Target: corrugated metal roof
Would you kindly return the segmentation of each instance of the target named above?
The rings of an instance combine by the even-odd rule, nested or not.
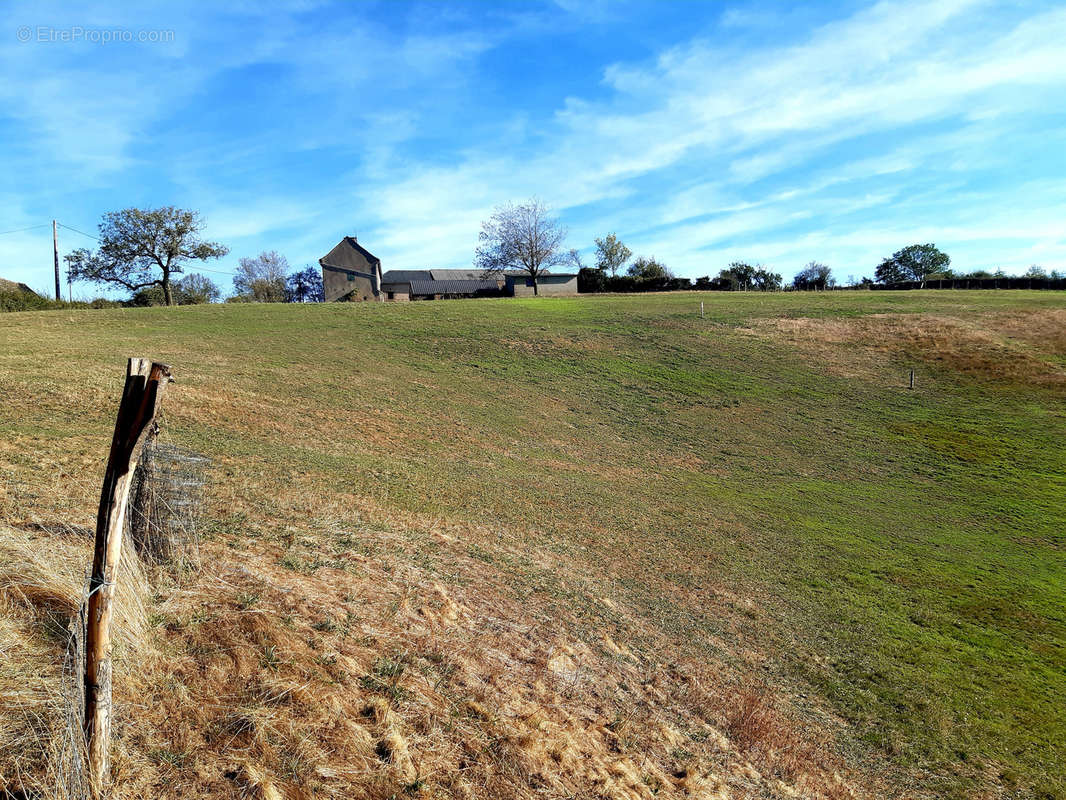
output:
[[[487,280],[484,270],[460,269],[430,269],[432,280],[468,280],[483,281]]]
[[[429,280],[433,277],[429,270],[391,270],[384,272],[382,278],[382,283],[406,283],[415,280]]]
[[[494,276],[486,274],[484,270],[468,269],[433,269],[408,270],[398,269],[386,271],[383,276],[382,283],[404,283],[417,280],[447,280],[482,281],[493,280]]]
[[[472,294],[482,291],[498,291],[498,285],[495,280],[411,280],[411,293],[417,295],[454,294]]]

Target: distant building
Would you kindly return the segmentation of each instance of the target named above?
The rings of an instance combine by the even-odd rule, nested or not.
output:
[[[355,236],[347,236],[319,261],[322,270],[324,301],[364,301],[381,299],[381,263],[379,259],[359,244]]]
[[[432,269],[428,270],[390,270],[384,274],[383,285],[387,300],[402,301],[410,300],[496,296],[503,296],[503,282],[495,276],[486,276],[483,272],[476,270]]]
[[[322,271],[325,301],[365,301],[370,300],[393,301],[500,296],[534,296],[533,279],[525,272],[486,273],[480,270],[434,269],[381,271],[381,261],[358,243],[355,237],[346,237],[319,261]],[[551,273],[537,277],[537,293],[542,296],[577,295],[577,273]]]
[[[513,272],[509,271],[504,274],[506,284],[505,289],[507,295],[518,297],[530,297],[536,294],[540,296],[553,296],[574,295],[578,294],[577,281],[578,275],[574,273],[549,273],[539,275],[536,280],[536,293],[534,289],[534,282],[527,272]]]

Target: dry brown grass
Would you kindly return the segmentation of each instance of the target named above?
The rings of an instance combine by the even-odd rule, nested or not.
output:
[[[493,568],[469,556],[461,539],[480,535],[476,530],[441,530],[439,522],[406,515],[404,539],[386,526],[376,534],[384,546],[372,557],[347,548],[329,565],[297,572],[276,565],[287,547],[265,543],[242,566],[208,570],[167,596],[158,612],[166,657],[159,660],[150,691],[130,704],[140,709],[137,723],[123,731],[118,767],[125,796],[206,796],[381,798],[398,796],[527,798],[540,797],[727,797],[758,789],[785,796],[794,788],[810,797],[839,795],[841,765],[816,734],[800,765],[793,751],[812,734],[797,719],[775,715],[778,735],[791,749],[760,742],[735,741],[729,730],[723,665],[671,659],[668,640],[640,655],[605,631],[597,642],[577,638],[578,618],[530,598],[518,601]],[[446,581],[411,561],[410,537],[436,542],[435,558],[452,576]],[[226,555],[212,542],[204,562],[222,564]]]
[[[772,795],[839,796],[841,765],[818,738],[799,765],[793,751],[810,733],[795,719],[773,713],[774,736],[753,737],[751,725],[734,727],[724,665],[673,659],[665,637],[654,647],[630,648],[624,626],[590,641],[578,637],[579,619],[533,598],[518,600],[491,566],[470,556],[463,541],[484,533],[406,514],[380,527],[381,548],[372,556],[341,546],[331,565],[296,572],[277,563],[294,548],[265,541],[236,563],[218,541],[205,544],[205,570],[177,584],[160,571],[152,575],[156,600],[148,605],[155,627],[146,634],[145,587],[135,572],[125,574],[127,609],[116,627],[124,637],[117,651],[115,774],[117,798],[211,796],[260,798],[533,797],[728,797],[758,791]],[[22,708],[22,715],[3,714],[4,786],[42,788],[49,782],[51,741],[62,733],[61,639],[48,631],[76,609],[89,540],[53,532],[3,529],[2,619],[5,628],[4,701]],[[449,580],[412,562],[412,540],[433,543]],[[629,636],[655,636],[615,601],[603,598],[613,614],[630,620]],[[344,519],[325,518],[321,537],[343,535]]]
[[[850,318],[779,318],[758,320],[751,329],[754,334],[787,341],[818,359],[833,374],[868,377],[883,372],[887,356],[901,356],[982,379],[1029,382],[1047,386],[1066,384],[1066,366],[1047,357],[1048,350],[1060,356],[1066,355],[1066,311],[1052,308],[1032,310],[1024,313],[992,313],[955,317],[943,314],[881,314]]]
[[[382,495],[377,474],[359,474],[359,492],[347,494],[348,473],[287,460],[284,454],[312,437],[321,456],[358,456],[389,448],[415,460],[402,439],[419,412],[388,409],[389,389],[375,390],[383,413],[357,436],[334,441],[326,434],[351,424],[351,408],[322,402],[291,415],[270,392],[225,387],[200,376],[168,399],[175,429],[196,424],[225,432],[238,447],[219,458],[210,514],[221,526],[202,547],[203,570],[178,577],[155,572],[131,594],[146,604],[117,625],[128,637],[118,651],[114,766],[118,797],[359,798],[405,797],[850,797],[881,793],[872,779],[847,768],[832,745],[839,724],[813,702],[796,704],[781,686],[750,680],[769,655],[744,629],[769,613],[749,586],[713,584],[680,545],[659,535],[618,547],[610,521],[553,498],[515,496],[514,502],[564,516],[579,534],[560,548],[533,525],[483,524],[400,511]],[[46,786],[58,691],[65,619],[77,604],[89,541],[46,531],[15,530],[0,537],[20,545],[0,558],[14,567],[2,573],[0,621],[4,654],[0,702],[25,710],[0,717],[0,769],[6,785]],[[752,331],[825,356],[826,368],[878,374],[885,354],[948,360],[953,369],[991,379],[1016,369],[1019,381],[1060,382],[1062,369],[1026,349],[1033,336],[1054,336],[1062,312],[1040,311],[1023,323],[991,317],[983,327],[945,315],[752,321]],[[0,440],[0,465],[24,481],[0,486],[0,510],[7,520],[58,520],[83,525],[97,495],[102,439],[30,435]],[[496,460],[520,457],[540,473],[583,472],[635,483],[676,468],[714,472],[716,461],[678,450],[627,462],[607,457],[620,440],[575,439],[546,426],[531,454],[507,437],[485,437],[474,421],[458,417],[426,441],[459,443],[489,471]],[[640,549],[655,548],[655,564],[674,571],[649,588],[673,606],[720,623],[700,658],[666,622],[628,604],[609,575],[633,577]],[[5,398],[21,407],[47,402],[51,411],[86,404],[107,419],[118,386],[81,393],[60,385],[48,397],[15,383]],[[723,510],[715,520],[714,536],[728,536],[734,523]],[[749,411],[726,408],[719,415],[728,424]],[[245,441],[264,444],[261,450],[239,451]],[[430,390],[441,376],[419,376]],[[552,399],[536,413],[556,414]]]
[[[772,706],[766,687],[749,684],[737,690],[734,703],[726,711],[726,731],[739,748],[747,750],[760,746],[779,749],[782,727],[780,718]],[[786,746],[792,743],[786,740]]]
[[[61,791],[70,779],[64,772],[71,747],[77,747],[76,710],[73,706],[76,689],[71,683],[72,675],[64,671],[64,656],[75,630],[72,621],[82,600],[91,544],[81,531],[61,526],[46,530],[0,528],[0,710],[0,789],[28,792],[41,797],[66,797]],[[137,558],[128,550],[123,556],[116,602],[116,679],[124,685],[136,685],[144,675],[142,668],[152,662],[147,633],[147,581]]]

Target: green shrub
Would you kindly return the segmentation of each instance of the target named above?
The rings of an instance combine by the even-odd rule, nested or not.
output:
[[[11,312],[45,310],[96,309],[122,307],[122,303],[104,298],[97,298],[89,302],[81,301],[70,302],[52,300],[33,293],[0,291],[0,312]]]

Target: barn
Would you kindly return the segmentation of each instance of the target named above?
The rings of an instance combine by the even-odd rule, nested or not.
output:
[[[577,273],[552,273],[538,276],[535,293],[533,281],[525,272],[488,273],[471,269],[430,269],[381,271],[381,260],[360,245],[355,236],[347,236],[325,256],[319,260],[322,271],[325,301],[403,301],[433,299],[514,296],[553,296],[577,294]]]
[[[408,300],[498,296],[503,296],[503,282],[495,276],[486,276],[483,272],[476,270],[431,269],[427,270],[391,270],[385,273],[383,279],[383,286],[387,300],[403,301]]]

